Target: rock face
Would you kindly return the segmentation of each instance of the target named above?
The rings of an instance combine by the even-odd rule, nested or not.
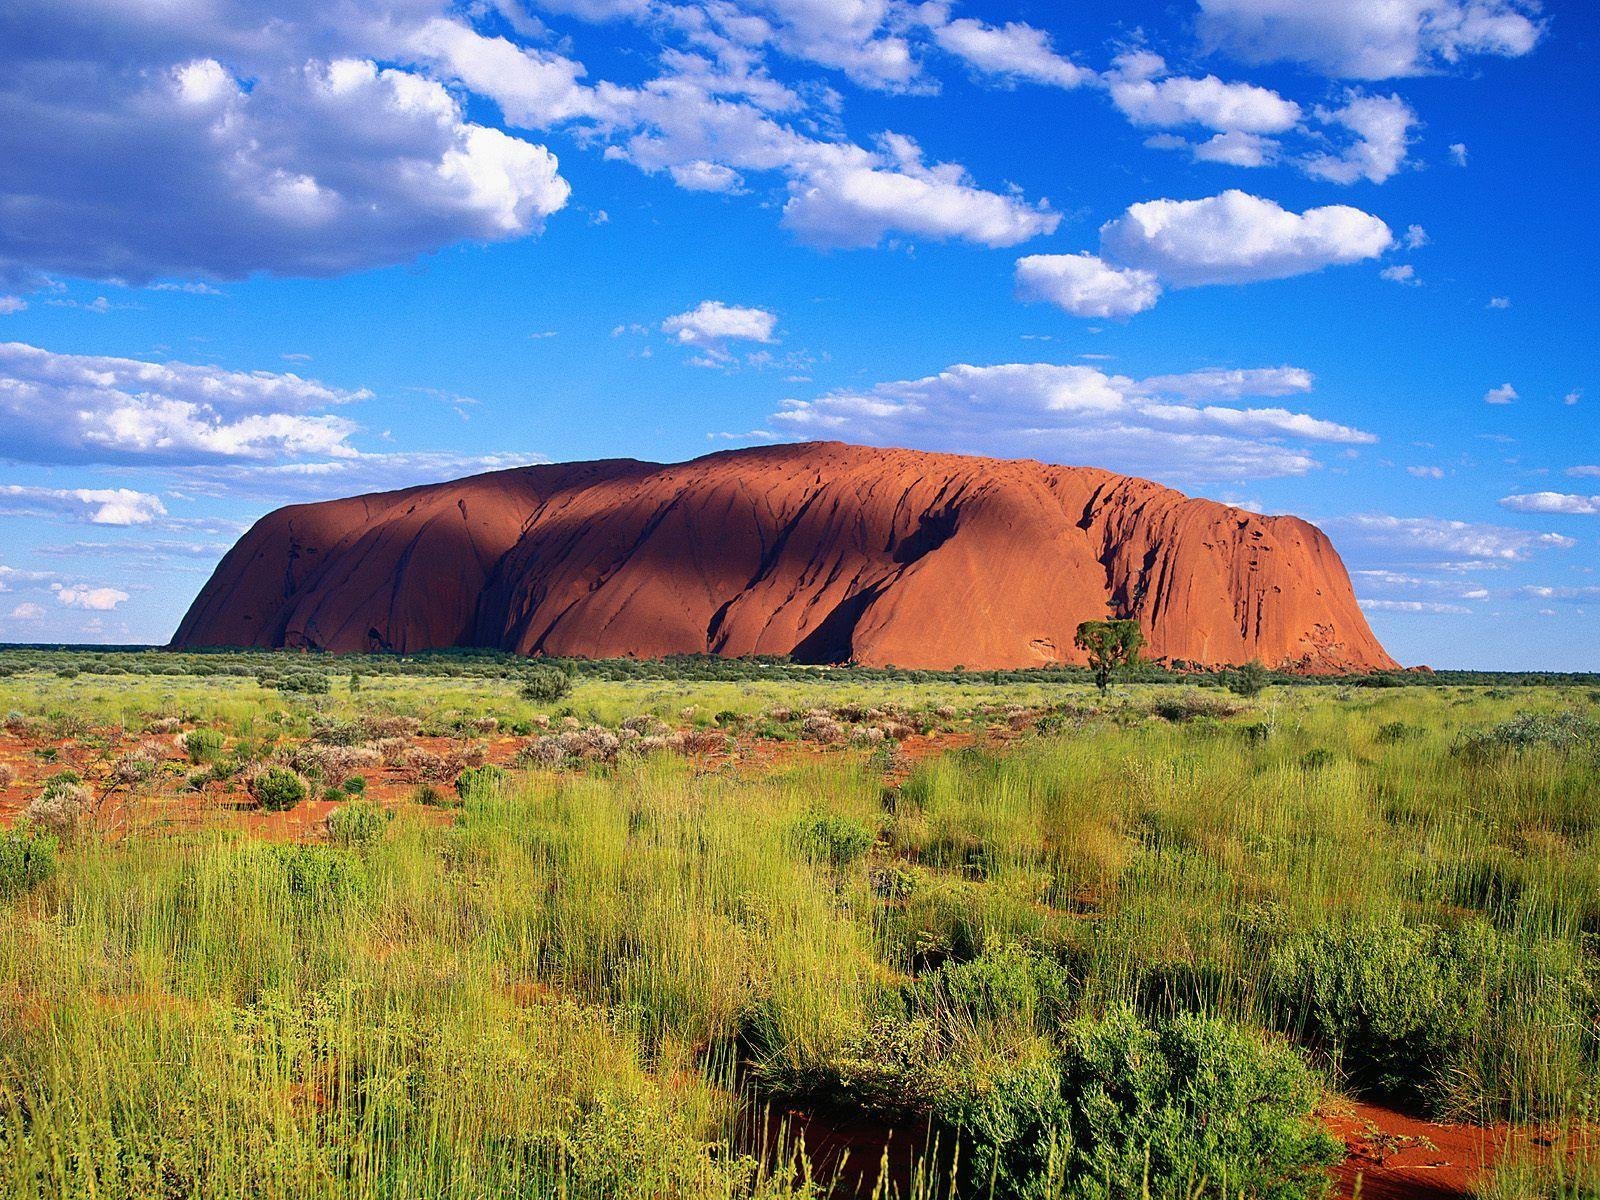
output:
[[[259,521],[225,557],[173,637],[175,646],[299,647],[345,652],[475,646],[554,656],[792,655],[797,661],[975,669],[1083,662],[1071,643],[1078,622],[1112,615],[1139,620],[1152,657],[1215,665],[1251,661],[1316,673],[1395,668],[1360,613],[1340,558],[1320,530],[1292,516],[1264,517],[1096,469],[820,443],[723,452],[675,466],[620,460],[517,468],[453,482],[278,510]]]

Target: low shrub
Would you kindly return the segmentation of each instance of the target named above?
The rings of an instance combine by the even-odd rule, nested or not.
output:
[[[1263,744],[1270,740],[1272,733],[1272,726],[1266,722],[1254,722],[1238,726],[1239,735],[1248,743],[1255,744]]]
[[[1564,943],[1526,944],[1479,920],[1451,929],[1370,921],[1324,928],[1283,941],[1266,954],[1265,988],[1291,1029],[1319,1049],[1356,1089],[1420,1103],[1436,1115],[1542,1116],[1559,1107],[1565,1095],[1580,1088],[1597,1048],[1593,1041],[1600,1004],[1593,971]]]
[[[1336,757],[1332,751],[1324,747],[1314,747],[1299,757],[1298,764],[1300,769],[1306,772],[1317,772],[1333,764]]]
[[[464,801],[493,794],[505,783],[507,776],[503,769],[490,765],[484,765],[463,771],[456,780],[454,786],[457,795]]]
[[[298,774],[285,768],[271,767],[258,774],[250,781],[249,790],[259,806],[266,811],[286,811],[293,808],[306,798],[308,791],[306,781]]]
[[[522,675],[519,693],[522,698],[533,703],[547,705],[557,703],[572,691],[572,681],[566,673],[554,667],[536,665],[525,670]]]
[[[419,783],[413,788],[410,798],[412,802],[423,806],[434,807],[453,807],[459,803],[459,798],[452,793],[444,792],[429,783]]]
[[[74,771],[64,771],[46,781],[41,793],[26,808],[24,815],[28,821],[58,839],[69,840],[78,835],[94,816],[95,796],[82,782]]]
[[[1181,723],[1197,718],[1222,718],[1236,715],[1244,710],[1242,705],[1223,696],[1213,695],[1197,690],[1185,690],[1155,698],[1149,709],[1155,715],[1172,723]]]
[[[182,747],[191,765],[205,765],[216,761],[221,755],[224,744],[223,735],[217,731],[203,728],[194,730],[182,735]]]
[[[17,773],[14,767],[7,763],[0,763],[0,790],[8,789],[15,785],[17,778]]]
[[[1253,659],[1229,674],[1226,678],[1226,685],[1231,692],[1242,697],[1253,697],[1261,693],[1270,681],[1270,674],[1262,663]]]
[[[1324,1195],[1327,1167],[1344,1156],[1341,1144],[1310,1120],[1321,1088],[1297,1052],[1220,1018],[1185,1013],[1151,1025],[1129,1008],[1117,1008],[1103,1016],[1083,1016],[1065,1025],[1053,1057],[1034,1044],[1014,1061],[979,1065],[964,1088],[943,1100],[937,1114],[968,1146],[961,1165],[966,1192],[1042,1199],[1058,1196],[1097,1200],[1143,1195],[1156,1200],[1192,1196],[1223,1187],[1228,1194],[1296,1200]]]
[[[876,841],[876,833],[859,822],[833,813],[813,812],[802,817],[793,827],[793,836],[802,855],[811,861],[841,869],[862,858]]]
[[[1412,739],[1420,735],[1423,731],[1420,727],[1401,721],[1392,721],[1379,726],[1375,734],[1375,740],[1382,744],[1395,744]]]
[[[1555,714],[1525,712],[1488,729],[1465,732],[1458,737],[1452,748],[1453,753],[1470,760],[1483,760],[1502,753],[1519,753],[1539,747],[1549,748],[1559,753],[1569,753],[1579,749],[1600,747],[1600,723],[1574,712],[1568,711]]]
[[[274,844],[264,850],[281,869],[288,893],[297,900],[325,902],[346,899],[360,892],[367,882],[361,861],[333,847],[302,844]]]
[[[0,900],[9,899],[51,878],[58,868],[56,839],[47,832],[35,828],[23,827],[0,831]]]
[[[1077,988],[1067,968],[1041,952],[1014,944],[1002,944],[986,949],[975,958],[964,961],[950,961],[906,984],[901,992],[910,1011],[951,1026],[969,1028],[982,1021],[1018,1024],[1042,1032],[1056,1028],[1069,1014]]]
[[[278,691],[310,695],[328,695],[332,688],[326,675],[315,672],[300,671],[284,675],[276,681]]]
[[[392,814],[377,806],[363,801],[343,804],[328,815],[327,828],[330,840],[336,844],[351,847],[361,847],[382,839]]]

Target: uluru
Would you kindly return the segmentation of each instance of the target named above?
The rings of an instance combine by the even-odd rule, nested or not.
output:
[[[528,466],[391,492],[285,507],[264,517],[230,550],[193,603],[172,641],[176,647],[283,647],[357,653],[485,646],[528,655],[649,658],[685,654],[790,656],[799,662],[984,669],[1082,663],[1072,639],[1079,622],[1111,616],[1138,620],[1151,658],[1211,667],[1252,661],[1313,674],[1395,669],[1356,604],[1346,570],[1326,535],[1298,517],[1260,515],[1095,468],[815,442],[721,452],[676,465],[616,460]]]

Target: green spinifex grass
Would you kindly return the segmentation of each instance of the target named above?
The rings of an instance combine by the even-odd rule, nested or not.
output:
[[[1258,1076],[1302,1096],[1305,1063],[1331,1080],[1462,1119],[1576,1120],[1597,1101],[1600,786],[1594,745],[1525,738],[1464,754],[1459,734],[1508,721],[1519,708],[1593,718],[1593,702],[1575,691],[1272,692],[1249,705],[1152,705],[1137,688],[1096,711],[1080,690],[1056,733],[927,760],[895,788],[860,748],[807,754],[771,772],[703,771],[665,755],[584,773],[524,773],[468,786],[454,827],[402,818],[341,845],[275,846],[212,831],[66,846],[58,874],[7,902],[0,943],[0,1183],[14,1196],[772,1196],[813,1191],[803,1154],[760,1153],[766,1101],[834,1108],[912,1131],[932,1117],[947,1154],[930,1158],[923,1194],[945,1194],[952,1151],[1015,1194],[1099,1195],[1093,1171],[1149,1174],[1152,1194],[1304,1195],[1243,1164],[1254,1145],[1322,1161],[1294,1100],[1196,1148],[1184,1130],[1193,1106],[1252,1093]],[[573,699],[619,715],[715,704],[807,706],[813,696],[723,697],[720,686],[584,684]],[[304,704],[217,680],[213,718],[237,736],[271,710],[305,721]],[[1185,1092],[1118,1057],[1144,1044],[1213,1064],[1227,1082]],[[432,681],[384,680],[322,702],[347,712],[440,702]],[[1089,1097],[1096,1077],[1145,1088],[1117,1117],[1131,1133],[1113,1140]],[[152,711],[140,680],[116,706]],[[872,698],[921,706],[923,695],[889,689]],[[41,691],[19,702],[45,712],[61,698]],[[953,689],[939,703],[997,699]]]

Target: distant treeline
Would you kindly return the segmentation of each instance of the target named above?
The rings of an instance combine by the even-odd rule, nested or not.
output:
[[[490,649],[460,648],[421,652],[338,655],[312,651],[215,649],[175,651],[153,646],[0,645],[0,679],[30,672],[100,676],[251,676],[269,684],[284,676],[310,674],[515,679],[534,665],[553,666],[578,679],[651,681],[836,680],[844,684],[867,681],[1090,684],[1094,679],[1087,668],[1064,666],[1001,670],[915,670],[893,667],[799,665],[783,655],[730,658],[687,654],[661,659],[534,659]],[[1438,686],[1600,686],[1600,674],[1579,672],[1487,672],[1442,670],[1373,673],[1343,676],[1313,676],[1267,671],[1263,682],[1287,685],[1330,684],[1363,687]],[[1119,674],[1124,682],[1225,686],[1235,677],[1233,670],[1197,668],[1181,664],[1143,664]]]

